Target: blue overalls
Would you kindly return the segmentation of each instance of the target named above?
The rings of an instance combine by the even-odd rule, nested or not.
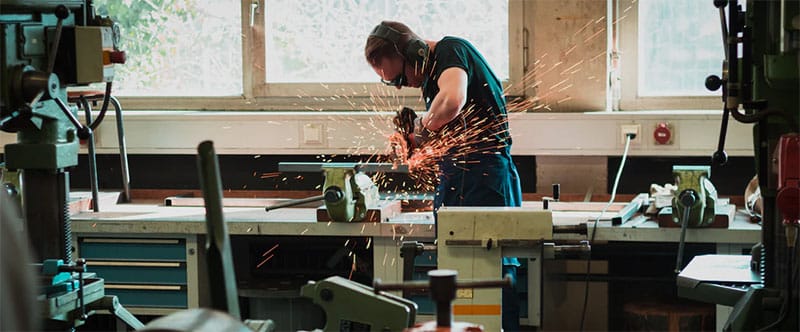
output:
[[[445,159],[439,163],[440,169],[439,182],[434,200],[434,217],[440,206],[521,206],[521,189],[518,173],[507,147],[503,152],[481,156],[472,162],[462,162]],[[516,289],[516,269],[520,265],[516,257],[503,257],[503,276],[511,275],[514,288],[502,288],[502,325],[506,331],[519,331],[519,322],[520,306]]]
[[[432,50],[428,60],[432,67],[421,87],[427,109],[430,109],[432,101],[439,92],[438,79],[444,70],[455,67],[462,69],[467,75],[467,98],[465,107],[460,112],[461,121],[455,120],[447,125],[453,135],[472,133],[471,140],[453,148],[439,163],[440,170],[439,183],[434,201],[434,213],[441,206],[521,206],[521,190],[518,173],[510,155],[511,138],[508,129],[506,105],[502,84],[490,68],[486,60],[471,43],[461,38],[446,36],[440,40]],[[504,288],[502,313],[503,327],[506,331],[519,331],[519,303],[515,290]],[[519,263],[516,258],[503,258],[503,275],[510,274],[514,277]]]

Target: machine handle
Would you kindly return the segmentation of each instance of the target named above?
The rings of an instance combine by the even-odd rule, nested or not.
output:
[[[52,74],[54,69],[55,63],[60,41],[61,35],[63,28],[63,22],[70,14],[70,10],[66,6],[62,5],[58,5],[55,9],[54,13],[58,19],[53,44],[50,51],[48,65],[48,74]]]
[[[431,288],[429,281],[412,281],[400,283],[384,283],[379,279],[374,279],[373,286],[375,292],[385,291],[406,290],[410,290],[423,291]],[[462,281],[458,281],[454,287],[458,289],[475,288],[493,288],[512,287],[513,282],[510,276],[506,276],[502,279],[498,280],[482,280]]]
[[[685,244],[685,234],[688,226],[691,208],[697,200],[697,194],[694,190],[688,189],[681,192],[679,198],[679,204],[683,206],[683,211],[681,223],[681,229],[678,253],[677,255],[676,262],[675,273],[679,274],[682,268],[682,263]]]
[[[272,205],[265,207],[265,211],[268,212],[272,210],[299,205],[306,203],[309,203],[317,201],[321,201],[325,199],[325,195],[317,195],[319,196],[314,196],[306,198],[291,200],[284,202]]]
[[[79,139],[88,139],[92,134],[91,128],[80,123],[76,116],[72,113],[67,105],[59,98],[54,98],[54,100],[68,118],[71,123],[76,127]]]

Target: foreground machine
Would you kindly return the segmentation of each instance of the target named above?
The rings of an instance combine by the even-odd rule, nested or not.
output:
[[[91,1],[8,1],[0,4],[0,50],[0,130],[17,134],[17,143],[4,146],[5,169],[12,174],[19,174],[19,178],[3,176],[11,181],[2,188],[16,196],[14,205],[21,204],[23,218],[26,222],[26,234],[32,245],[34,260],[41,262],[39,272],[42,281],[39,297],[45,329],[71,329],[82,324],[94,310],[107,310],[135,328],[143,325],[126,311],[113,296],[105,296],[103,279],[87,272],[85,261],[73,260],[70,219],[67,206],[69,194],[69,168],[78,165],[79,139],[90,138],[92,131],[90,126],[79,123],[75,108],[67,104],[67,86],[107,82],[106,97],[110,97],[110,85],[114,72],[114,63],[124,63],[124,53],[118,49],[119,31],[110,19],[95,16]]]
[[[714,4],[719,10],[726,56],[722,77],[710,76],[705,85],[714,91],[722,86],[724,106],[720,144],[714,156],[716,162],[724,164],[727,158],[724,152],[725,131],[729,115],[739,122],[754,124],[753,139],[757,174],[763,202],[761,243],[754,247],[750,264],[743,264],[741,259],[722,256],[695,258],[678,278],[679,293],[683,296],[714,303],[733,306],[733,311],[725,326],[725,330],[765,330],[796,331],[800,328],[800,295],[797,233],[799,218],[797,210],[800,205],[800,138],[800,100],[797,95],[800,90],[800,1],[765,0],[747,1],[744,12],[738,0],[715,0]],[[730,281],[732,275],[741,276]]]

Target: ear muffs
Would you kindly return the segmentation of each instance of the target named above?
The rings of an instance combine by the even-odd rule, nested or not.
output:
[[[390,42],[393,43],[397,51],[408,61],[417,66],[422,66],[428,54],[429,47],[423,40],[415,38],[411,38],[406,45],[405,49],[401,50],[400,40],[403,34],[391,27],[383,24],[380,24],[373,29],[369,36],[375,36]]]

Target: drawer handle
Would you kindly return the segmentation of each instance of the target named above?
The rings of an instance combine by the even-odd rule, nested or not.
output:
[[[91,266],[93,265],[98,266],[108,266],[131,267],[168,267],[177,268],[181,267],[181,263],[177,262],[134,262],[112,261],[98,261],[90,260],[88,265]]]
[[[173,239],[131,239],[129,238],[125,239],[93,238],[86,237],[81,239],[85,243],[94,243],[117,244],[123,243],[128,244],[179,244],[181,240]]]
[[[105,286],[106,289],[134,290],[149,290],[172,291],[181,291],[181,286],[163,285],[142,285],[120,284],[110,284],[106,283]]]

